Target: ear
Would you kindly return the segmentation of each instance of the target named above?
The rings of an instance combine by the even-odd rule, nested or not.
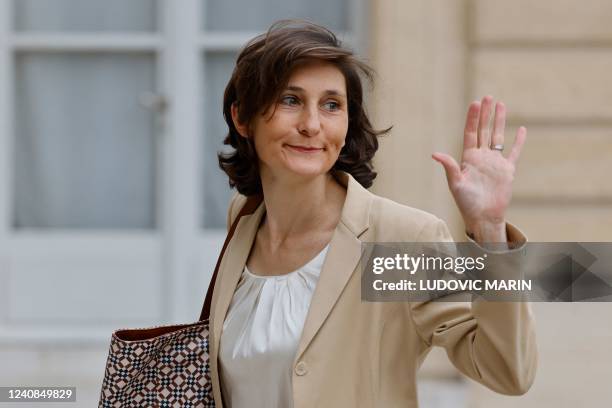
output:
[[[234,124],[235,127],[240,135],[245,138],[248,138],[248,126],[245,125],[240,123],[238,119],[238,107],[235,101],[231,106],[231,110],[232,120]]]

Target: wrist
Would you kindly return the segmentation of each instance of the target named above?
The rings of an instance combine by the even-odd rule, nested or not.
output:
[[[478,221],[470,223],[466,223],[466,231],[468,235],[478,243],[500,243],[507,242],[506,225],[505,220],[495,222],[485,221]]]

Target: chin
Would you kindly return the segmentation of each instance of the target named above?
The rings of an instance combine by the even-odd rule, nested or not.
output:
[[[315,166],[311,163],[303,165],[293,165],[288,168],[293,174],[304,177],[313,178],[327,173],[329,171],[326,167],[318,165]]]

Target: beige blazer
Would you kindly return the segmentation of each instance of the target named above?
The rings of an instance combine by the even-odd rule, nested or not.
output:
[[[347,173],[339,172],[338,176],[347,189],[346,200],[314,293],[295,357],[292,383],[295,408],[334,407],[417,407],[416,372],[432,346],[444,347],[450,360],[465,375],[500,393],[514,395],[523,394],[531,387],[536,371],[537,355],[533,317],[528,303],[492,302],[475,301],[471,303],[451,302],[362,302],[361,297],[361,283],[358,265],[361,254],[361,242],[444,242],[453,240],[445,223],[429,213],[402,205],[369,192]],[[263,202],[253,214],[242,217],[221,263],[211,305],[211,374],[215,401],[218,407],[222,407],[218,359],[219,341],[223,322],[235,289],[246,262],[265,208]],[[233,221],[247,198],[235,195],[229,207],[228,222]],[[523,242],[525,238],[518,229],[508,224],[509,240]],[[510,259],[506,273],[510,276],[521,268],[520,261]]]

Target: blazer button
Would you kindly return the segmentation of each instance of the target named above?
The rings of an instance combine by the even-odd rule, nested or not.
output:
[[[302,376],[307,374],[308,371],[307,366],[305,362],[302,361],[298,363],[295,368],[295,372],[298,376]]]

